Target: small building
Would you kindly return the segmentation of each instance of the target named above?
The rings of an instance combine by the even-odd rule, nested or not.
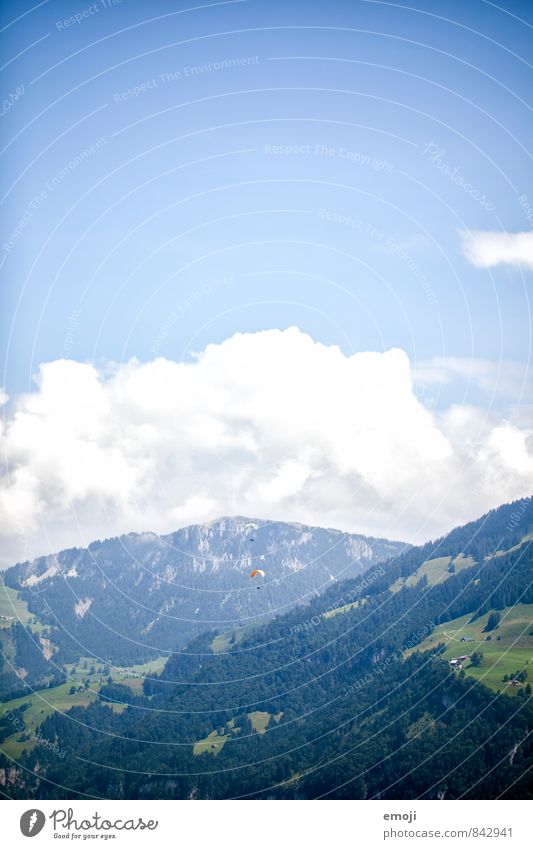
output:
[[[454,658],[452,658],[449,662],[450,667],[457,669],[462,669],[464,663],[470,660],[470,656],[464,655],[466,656],[461,656]]]

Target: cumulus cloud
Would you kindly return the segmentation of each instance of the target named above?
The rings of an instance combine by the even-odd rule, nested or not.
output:
[[[60,360],[41,365],[35,391],[17,398],[0,437],[6,466],[0,485],[0,524],[6,563],[69,545],[86,545],[90,540],[136,530],[170,531],[182,525],[230,514],[297,521],[414,540],[424,540],[501,502],[528,494],[533,476],[533,448],[530,431],[504,421],[489,421],[480,409],[454,406],[437,419],[415,396],[409,359],[402,350],[345,354],[338,347],[322,345],[295,328],[236,335],[220,344],[210,346],[186,363],[159,358],[145,364],[134,360],[101,373],[91,364]]]
[[[467,260],[476,267],[487,268],[503,264],[523,266],[533,269],[533,232],[506,233],[487,231],[461,231],[462,247],[463,253]]]
[[[412,370],[413,378],[417,384],[426,385],[448,383],[455,379],[459,379],[475,385],[496,399],[502,396],[506,399],[511,399],[517,402],[533,397],[533,375],[529,364],[503,360],[497,361],[480,358],[436,357],[429,360],[419,361]]]

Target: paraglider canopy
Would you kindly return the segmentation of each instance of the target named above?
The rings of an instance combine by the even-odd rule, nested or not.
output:
[[[265,577],[265,572],[261,569],[256,569],[254,570],[253,570],[250,576],[252,578],[256,577],[257,576]]]

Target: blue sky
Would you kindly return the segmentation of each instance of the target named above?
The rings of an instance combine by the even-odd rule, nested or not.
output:
[[[64,358],[104,369],[135,357],[143,364],[158,356],[189,363],[191,354],[240,334],[297,327],[316,342],[339,346],[344,355],[401,348],[411,361],[417,395],[431,411],[470,403],[520,422],[528,412],[531,268],[514,257],[474,264],[460,231],[519,234],[532,230],[531,94],[532,6],[524,2],[422,2],[415,6],[381,2],[286,3],[257,0],[189,6],[179,2],[49,2],[35,4],[3,3],[4,65],[2,267],[2,381],[11,399],[33,389],[38,365]]]
[[[12,336],[9,351],[3,350],[7,390],[25,388],[38,362],[60,356],[70,314],[81,311],[72,354],[78,358],[150,358],[150,346],[166,317],[203,284],[230,275],[234,281],[217,296],[199,299],[177,325],[162,354],[180,359],[192,342],[197,349],[239,331],[296,324],[321,340],[360,350],[401,346],[413,357],[472,356],[528,361],[530,339],[523,278],[518,268],[474,269],[461,255],[457,230],[530,230],[516,195],[531,193],[530,112],[519,99],[529,100],[531,31],[508,13],[528,19],[527,3],[506,5],[507,14],[489,3],[423,3],[419,12],[394,3],[225,3],[174,15],[187,4],[121,2],[58,31],[61,21],[91,6],[50,1],[8,28],[6,55],[15,56],[39,38],[44,39],[11,62],[4,78],[5,94],[23,84],[25,92],[5,116],[4,191],[3,244],[28,208],[35,214],[4,261],[2,333]],[[100,138],[106,142],[50,191],[46,184]],[[471,197],[438,168],[439,161],[456,169],[480,196]],[[234,69],[186,71],[230,59],[249,61]],[[299,146],[312,152],[265,154],[265,146]],[[4,4],[4,22],[9,22],[21,4]],[[150,89],[128,98],[128,89],[156,80]],[[329,278],[332,283],[312,284],[310,273]],[[427,279],[437,303],[424,292],[421,274]],[[387,238],[400,246],[394,250],[382,248]],[[38,208],[29,206],[45,192]],[[434,17],[457,19],[457,25]]]

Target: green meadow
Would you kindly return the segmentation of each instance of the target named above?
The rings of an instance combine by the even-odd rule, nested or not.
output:
[[[215,653],[221,653],[228,652],[237,645],[250,633],[257,627],[257,624],[251,624],[253,623],[242,626],[234,627],[231,631],[225,632],[216,636],[211,643],[211,650]]]
[[[439,625],[430,636],[418,646],[408,652],[429,650],[440,644],[446,645],[443,657],[448,660],[463,655],[471,655],[475,650],[483,654],[482,666],[476,667],[467,662],[464,667],[465,674],[480,681],[494,691],[501,690],[512,696],[520,689],[502,680],[505,675],[512,675],[519,670],[526,669],[533,658],[533,605],[524,605],[520,604],[500,611],[501,619],[499,626],[488,634],[485,630],[491,610],[472,623],[470,614]],[[533,663],[528,679],[533,684]],[[462,642],[462,638],[468,638],[468,642]]]
[[[0,745],[0,751],[16,760],[24,750],[33,748],[37,741],[33,738],[39,725],[49,716],[56,711],[64,713],[74,706],[85,707],[97,698],[97,691],[93,689],[83,690],[72,695],[69,694],[70,684],[66,683],[56,687],[34,692],[19,698],[3,703],[0,707],[0,714],[5,715],[10,713],[22,705],[29,703],[29,707],[21,714],[26,727],[24,731],[17,730]],[[17,738],[30,734],[30,740],[21,741]]]
[[[232,734],[238,733],[241,729],[235,725],[235,719],[232,719],[222,728],[214,730],[206,737],[193,744],[193,755],[200,755],[208,753],[214,755],[218,755],[227,741],[231,738]],[[253,730],[259,734],[265,734],[271,719],[277,723],[282,719],[283,712],[274,715],[266,711],[255,711],[248,714],[247,715],[251,723]]]
[[[18,591],[6,586],[1,580],[0,583],[0,628],[5,628],[10,627],[13,621],[18,621],[25,626],[34,618],[28,609],[26,602],[21,599]]]
[[[366,599],[362,598],[355,601],[339,607],[333,608],[323,613],[322,616],[326,619],[331,618],[339,614],[342,614],[358,608],[366,603]]]
[[[426,561],[411,575],[407,578],[398,578],[391,586],[391,592],[397,592],[404,587],[414,587],[423,577],[427,578],[428,586],[432,586],[451,577],[452,572],[448,571],[452,563],[456,574],[461,571],[474,565],[475,561],[473,557],[465,557],[462,553],[452,560],[451,556],[445,556],[431,559]]]
[[[144,677],[162,671],[167,659],[166,655],[143,664],[130,667],[111,667],[108,673],[104,672],[105,666],[94,658],[82,656],[76,664],[67,665],[67,682],[56,687],[30,692],[25,696],[0,704],[0,713],[4,715],[13,711],[24,704],[30,704],[22,716],[26,727],[24,731],[16,730],[0,745],[0,751],[16,759],[24,750],[33,748],[36,744],[34,737],[38,727],[45,719],[55,711],[64,713],[74,706],[86,707],[97,698],[101,686],[106,684],[110,676],[114,682],[126,685],[136,694],[142,694]],[[120,703],[111,703],[107,705],[116,713],[124,711],[128,705]],[[30,740],[19,740],[20,737],[30,734]],[[75,693],[69,692],[72,687],[77,688]]]

